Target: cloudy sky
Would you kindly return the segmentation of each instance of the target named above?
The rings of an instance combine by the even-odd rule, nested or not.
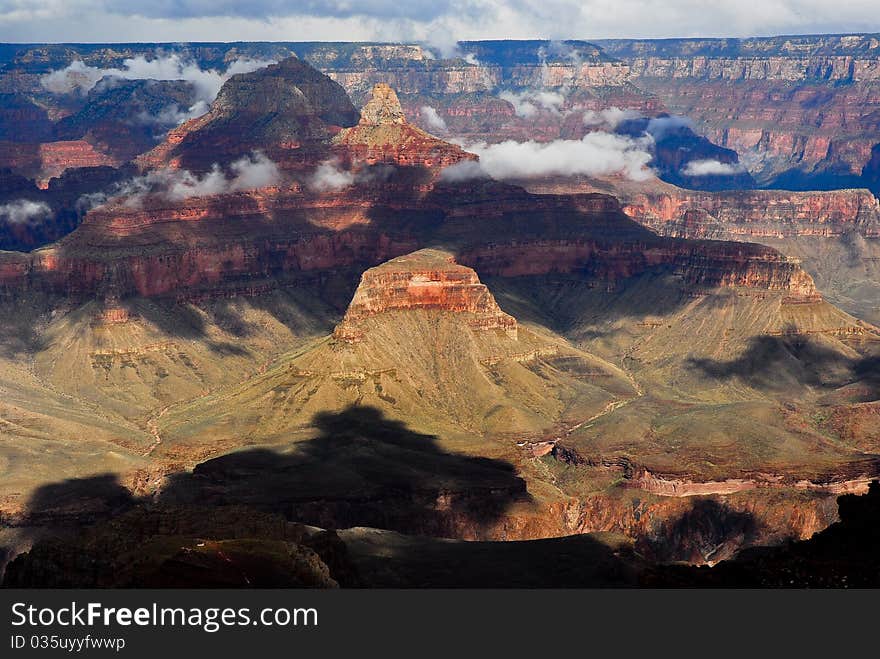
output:
[[[0,0],[0,41],[29,42],[299,40],[368,40],[423,41],[443,47],[457,39],[496,38],[565,38],[735,36],[829,32],[880,32],[879,0],[395,0]]]

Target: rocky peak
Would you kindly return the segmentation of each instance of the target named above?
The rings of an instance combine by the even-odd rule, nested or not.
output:
[[[434,249],[423,249],[391,260],[365,272],[343,320],[333,334],[338,339],[357,342],[363,334],[362,323],[365,319],[392,311],[406,311],[427,310],[462,314],[471,328],[479,330],[502,329],[512,338],[516,337],[517,327],[516,320],[501,310],[492,294],[471,268],[457,264],[450,253]]]
[[[362,109],[360,122],[355,126],[341,130],[333,141],[342,148],[344,159],[372,164],[382,163],[396,165],[425,167],[436,171],[463,160],[476,159],[475,155],[466,152],[458,146],[435,137],[407,122],[396,92],[387,83],[378,83],[373,88],[371,98]]]
[[[256,150],[261,150],[274,159],[284,159],[288,153],[306,148],[319,150],[343,127],[356,125],[360,116],[341,86],[303,61],[293,57],[256,71],[232,76],[222,87],[208,114],[186,123],[170,133],[164,143],[138,159],[142,167],[159,166],[173,162],[189,169],[207,170],[216,162],[223,164]]]
[[[371,97],[361,110],[361,117],[360,124],[365,125],[401,125],[407,123],[397,93],[387,83],[377,83],[373,88]]]

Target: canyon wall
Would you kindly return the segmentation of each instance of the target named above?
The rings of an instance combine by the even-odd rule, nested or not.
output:
[[[880,59],[880,39],[877,35],[817,36],[734,39],[679,39],[658,41],[612,40],[598,42],[608,54],[618,57],[630,66],[633,83],[658,96],[669,110],[694,119],[700,132],[716,143],[752,155],[750,169],[762,183],[799,189],[856,185],[880,133]],[[872,178],[860,184],[872,187],[877,183]]]
[[[624,212],[664,235],[683,237],[710,237],[741,239],[768,237],[783,238],[797,236],[835,237],[855,232],[870,238],[880,238],[880,203],[868,190],[850,190],[807,192],[758,191],[727,191],[705,193],[680,189],[626,193],[622,201]]]
[[[811,278],[796,263],[773,249],[744,243],[686,241],[660,237],[625,217],[616,199],[602,195],[531,195],[518,188],[491,183],[485,190],[479,186],[442,188],[398,195],[392,189],[354,187],[341,194],[320,195],[293,189],[276,189],[188,199],[185,203],[154,200],[142,207],[106,206],[90,212],[78,230],[53,246],[27,254],[0,253],[0,287],[9,294],[35,287],[73,295],[186,295],[192,291],[287,274],[354,266],[365,268],[433,243],[448,245],[458,256],[458,261],[484,275],[513,276],[554,272],[579,272],[605,281],[626,278],[656,267],[670,267],[693,286],[744,286],[788,291],[793,295],[808,298],[816,294]]]

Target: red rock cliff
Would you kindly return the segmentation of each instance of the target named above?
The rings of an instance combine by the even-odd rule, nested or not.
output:
[[[880,203],[868,190],[849,190],[802,192],[774,191],[730,191],[707,193],[671,188],[665,191],[632,193],[623,198],[623,210],[633,218],[665,235],[680,237],[706,237],[708,232],[720,226],[724,231],[716,237],[734,236],[743,237],[839,236],[855,230],[869,237],[880,237]]]
[[[476,184],[468,186],[413,188],[356,185],[340,193],[317,195],[292,187],[195,198],[183,201],[147,200],[142,207],[105,207],[91,212],[79,228],[56,245],[25,255],[0,255],[0,285],[11,291],[34,287],[72,294],[91,295],[101,290],[118,295],[184,295],[234,284],[248,286],[259,280],[271,282],[287,274],[351,267],[364,269],[427,245],[447,245],[461,265],[475,268],[482,275],[517,276],[573,271],[598,280],[614,281],[660,267],[670,268],[695,287],[744,286],[808,297],[816,295],[812,280],[797,263],[770,248],[746,243],[680,240],[662,237],[625,217],[616,199],[605,195],[533,195],[513,186]]]
[[[334,333],[337,338],[355,341],[359,335],[358,322],[364,318],[392,310],[430,310],[473,314],[471,325],[477,329],[502,329],[515,339],[517,331],[516,319],[501,311],[491,293],[472,269],[455,263],[452,253],[431,249],[424,249],[397,258],[366,271],[343,320]]]

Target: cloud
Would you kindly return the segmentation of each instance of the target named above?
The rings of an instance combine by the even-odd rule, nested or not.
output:
[[[480,156],[479,170],[470,164],[458,164],[444,171],[444,180],[461,180],[481,174],[497,179],[519,179],[552,176],[572,176],[576,175],[595,176],[618,175],[634,180],[646,180],[654,174],[646,167],[651,158],[649,139],[645,138],[638,139],[602,132],[590,132],[582,140],[556,140],[548,143],[507,141],[496,144],[477,143],[468,145],[467,150]]]
[[[433,107],[425,105],[420,108],[421,111],[421,115],[429,129],[441,133],[445,133],[449,131],[445,121]]]
[[[84,214],[92,209],[102,205],[107,202],[112,195],[108,192],[100,191],[81,195],[75,202],[75,209],[80,214]],[[111,189],[119,191],[118,185]]]
[[[621,122],[628,120],[640,118],[642,115],[639,111],[613,106],[599,111],[589,110],[585,111],[583,117],[584,125],[589,127],[600,126],[606,127],[612,130],[616,128]]]
[[[250,155],[233,162],[230,166],[233,176],[229,183],[231,190],[237,191],[257,189],[277,185],[281,179],[281,175],[277,165],[262,152],[256,151]]]
[[[418,40],[429,49],[427,54],[431,58],[438,56],[443,59],[450,59],[463,56],[458,43],[459,36],[455,34],[453,30],[447,27],[438,27],[438,29],[431,31]]]
[[[22,199],[0,205],[0,220],[10,224],[28,224],[45,219],[52,214],[51,208],[45,202],[35,202],[30,200]]]
[[[145,111],[137,114],[134,120],[138,123],[145,125],[152,125],[162,129],[167,129],[181,124],[188,120],[204,115],[209,109],[209,104],[204,101],[198,101],[185,110],[175,103],[164,108],[159,112],[155,114],[151,114]]]
[[[228,177],[216,163],[208,173],[198,176],[186,170],[165,169],[147,175],[148,180],[152,177],[151,183],[159,183],[161,194],[172,200],[183,200],[187,198],[209,196],[225,193],[252,190],[277,184],[280,179],[280,173],[274,162],[260,152],[255,152],[234,162],[230,166],[232,176]]]
[[[662,140],[668,132],[674,131],[683,128],[694,130],[694,125],[692,120],[688,117],[676,115],[661,117],[654,117],[649,120],[645,130],[650,135],[658,142]]]
[[[224,73],[213,69],[203,70],[197,63],[184,61],[178,54],[160,54],[151,60],[143,56],[125,59],[121,68],[102,68],[89,66],[80,60],[76,60],[66,67],[49,73],[41,77],[41,85],[50,92],[58,94],[87,93],[92,89],[104,78],[115,78],[135,80],[149,79],[158,80],[186,80],[193,86],[196,102],[184,114],[195,116],[197,111],[207,111],[207,107],[216,97],[224,82],[233,75],[255,71],[275,62],[270,60],[239,59],[231,63]]]
[[[488,178],[488,175],[479,162],[470,160],[465,160],[444,168],[440,174],[440,180],[450,182],[459,182],[477,179]]]
[[[739,163],[724,163],[714,159],[702,159],[688,162],[684,168],[682,168],[681,173],[688,176],[727,175],[733,175],[742,173],[746,170],[743,165]]]
[[[338,160],[331,159],[320,164],[307,182],[308,187],[313,190],[318,192],[337,191],[349,187],[355,183],[355,176],[352,172],[340,168]]]
[[[234,162],[229,166],[230,174],[225,173],[216,163],[206,174],[198,175],[187,170],[168,168],[155,170],[112,186],[106,193],[99,192],[81,196],[77,202],[77,209],[83,212],[112,200],[130,208],[140,208],[147,197],[159,197],[173,201],[256,189],[277,185],[282,178],[277,165],[261,152],[256,151]]]
[[[692,0],[667,0],[661,4],[653,0],[493,0],[414,0],[406,3],[393,0],[250,0],[158,0],[152,3],[129,0],[0,0],[0,40],[17,42],[232,41],[248,40],[307,41],[429,41],[432,34],[453,34],[456,39],[527,38],[574,39],[693,37],[745,37],[757,34],[819,34],[880,31],[876,0],[767,0],[744,7],[743,0],[718,0],[710,5]]]
[[[76,91],[84,93],[93,88],[103,76],[102,69],[88,66],[82,60],[75,60],[65,68],[53,71],[41,77],[40,82],[45,89],[56,94],[67,94]]]
[[[519,92],[506,91],[499,93],[498,97],[512,104],[516,115],[525,118],[532,118],[542,110],[559,115],[561,107],[565,101],[565,96],[558,92],[546,90],[526,90]]]

